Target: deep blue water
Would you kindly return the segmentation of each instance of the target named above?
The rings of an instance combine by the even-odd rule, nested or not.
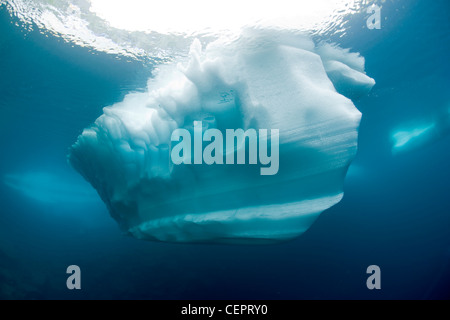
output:
[[[355,16],[350,22],[345,36],[327,38],[360,53],[366,58],[366,72],[378,82],[369,95],[355,103],[364,115],[360,130],[358,155],[346,180],[344,201],[324,212],[308,231],[296,240],[284,244],[264,246],[189,245],[144,242],[123,235],[99,198],[87,200],[76,194],[74,201],[39,201],[0,182],[0,299],[346,299],[450,299],[450,209],[448,184],[450,180],[450,130],[442,129],[440,135],[415,149],[394,156],[391,151],[393,131],[448,117],[450,106],[450,3],[446,0],[409,0],[404,1],[386,1],[382,9],[383,23],[381,31],[365,29],[365,15]],[[102,107],[118,102],[130,91],[144,89],[153,65],[102,53],[94,54],[85,48],[73,46],[56,37],[47,37],[37,31],[24,32],[2,5],[0,14],[0,176],[25,172],[50,172],[66,185],[90,188],[66,162],[68,149],[80,133],[102,113]],[[66,267],[74,263],[82,269],[82,291],[69,291],[66,287]],[[381,267],[382,290],[369,291],[366,286],[366,267],[374,264]],[[42,193],[46,193],[50,186],[42,184]],[[55,187],[63,194],[65,185]]]

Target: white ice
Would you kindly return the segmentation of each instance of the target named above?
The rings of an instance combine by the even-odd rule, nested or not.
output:
[[[347,169],[357,150],[357,137],[361,115],[349,98],[368,92],[375,82],[364,73],[364,59],[358,54],[329,45],[315,43],[307,36],[287,31],[245,29],[240,36],[232,39],[220,39],[203,48],[199,41],[194,41],[187,60],[171,66],[161,66],[156,76],[149,81],[148,92],[130,94],[121,102],[104,109],[104,113],[91,127],[86,129],[71,149],[69,161],[95,188],[122,229],[140,239],[176,242],[249,243],[254,244],[284,241],[298,236],[307,230],[320,213],[339,202],[343,196],[343,183]],[[202,121],[206,129],[279,129],[280,147],[279,172],[273,176],[260,176],[259,166],[245,165],[172,165],[169,156],[171,134],[177,127],[192,130],[193,121]]]

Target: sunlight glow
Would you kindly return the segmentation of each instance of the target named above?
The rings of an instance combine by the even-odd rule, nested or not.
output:
[[[369,0],[279,0],[275,1],[261,0],[229,0],[225,3],[214,0],[165,0],[161,1],[149,0],[3,0],[11,16],[17,17],[24,30],[31,31],[35,28],[44,34],[60,37],[65,41],[79,46],[92,48],[97,51],[145,61],[149,63],[164,63],[177,57],[186,55],[193,38],[198,38],[205,44],[223,36],[237,36],[243,26],[294,30],[318,35],[329,34],[345,34],[346,24],[353,14],[365,14],[362,8]]]
[[[281,0],[274,1],[260,0],[229,0],[225,2],[210,0],[169,0],[159,1],[137,0],[91,0],[91,11],[101,18],[109,22],[112,27],[133,31],[155,31],[161,33],[182,33],[187,34],[228,30],[234,31],[245,25],[267,25],[286,28],[311,28],[338,13],[342,14],[355,8],[358,1],[354,0]]]

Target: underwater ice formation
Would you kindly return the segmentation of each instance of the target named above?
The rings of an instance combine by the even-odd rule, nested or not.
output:
[[[422,120],[416,121],[416,124],[412,125],[406,125],[402,128],[395,131],[392,135],[392,139],[393,143],[392,148],[392,153],[395,154],[412,151],[430,144],[448,135],[450,131],[450,108],[444,109],[434,116],[432,120],[424,123]]]
[[[69,205],[99,202],[98,197],[93,189],[80,178],[80,182],[71,180],[69,176],[63,176],[60,174],[56,174],[43,171],[32,171],[27,173],[15,174],[8,174],[3,177],[3,183],[12,189],[16,190],[25,196],[41,203],[48,204]]]
[[[175,66],[161,66],[158,74],[149,83],[147,93],[131,93],[121,102],[106,108],[92,127],[85,129],[71,149],[69,161],[96,189],[114,218],[124,231],[139,239],[178,242],[248,243],[252,244],[269,243],[291,239],[305,232],[321,212],[339,202],[343,195],[343,183],[347,169],[357,150],[357,133],[361,115],[347,96],[370,91],[375,82],[364,74],[364,59],[355,53],[328,45],[317,45],[308,37],[289,32],[261,30],[246,30],[236,39],[215,41],[203,49],[197,40],[192,44],[188,61]],[[188,164],[174,165],[170,157],[172,131],[184,127],[192,133],[194,121],[202,121],[204,130],[215,128],[223,132],[227,129],[279,129],[279,171],[273,175],[260,175],[260,165],[245,164],[227,165]],[[223,153],[237,152],[247,144],[238,143],[234,150],[224,148]]]

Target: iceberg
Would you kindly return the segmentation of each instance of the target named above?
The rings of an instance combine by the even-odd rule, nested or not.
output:
[[[431,123],[416,127],[415,128],[398,130],[398,131],[394,133],[392,137],[394,142],[392,151],[394,153],[403,152],[407,150],[413,149],[426,144],[426,143],[431,141],[433,136],[435,135],[436,127],[436,123]]]
[[[317,44],[308,36],[289,31],[245,29],[238,37],[216,40],[203,48],[199,40],[192,42],[189,57],[177,64],[159,66],[157,74],[149,80],[147,93],[131,93],[121,102],[107,108],[91,127],[85,129],[71,149],[68,158],[70,163],[96,190],[123,231],[139,239],[170,242],[249,244],[275,243],[292,239],[305,232],[322,212],[339,202],[343,196],[343,183],[348,168],[357,151],[358,127],[362,116],[349,97],[369,91],[375,82],[364,73],[364,60],[360,55],[331,45]],[[277,130],[277,147],[279,162],[276,174],[260,175],[260,166],[247,161],[231,164],[195,163],[194,160],[174,163],[171,158],[174,132],[180,129],[195,133],[199,122],[202,134],[212,130],[225,134],[226,130]],[[251,140],[245,138],[237,140],[232,147],[220,145],[215,151],[229,157],[244,155],[250,160],[252,156]],[[276,143],[272,135],[258,136],[259,147]],[[181,154],[185,157],[193,157],[195,150]]]
[[[405,125],[395,131],[392,135],[392,152],[394,155],[415,150],[433,143],[446,136],[450,131],[450,108],[441,110],[430,120],[426,122],[419,120],[413,125]]]
[[[351,99],[356,99],[368,93],[375,84],[374,80],[366,75],[364,71],[365,59],[356,53],[351,53],[349,49],[344,49],[325,43],[319,46],[317,50],[322,59],[327,74],[338,92]]]

